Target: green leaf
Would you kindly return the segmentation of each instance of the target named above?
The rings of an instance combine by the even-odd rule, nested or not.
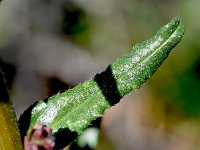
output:
[[[66,141],[71,142],[76,136],[81,134],[86,127],[95,119],[102,116],[104,111],[120,101],[119,100],[125,95],[138,88],[149,78],[150,78],[168,55],[171,49],[179,43],[184,34],[184,27],[181,21],[175,18],[169,23],[160,29],[152,38],[134,46],[130,53],[117,59],[114,63],[109,65],[106,70],[101,73],[96,75],[91,79],[63,93],[59,93],[56,95],[42,101],[37,102],[24,113],[20,119],[20,124],[23,134],[25,135],[26,130],[38,123],[43,123],[51,127],[56,138],[62,137],[64,135]],[[27,116],[30,116],[30,125],[23,126],[24,121]]]

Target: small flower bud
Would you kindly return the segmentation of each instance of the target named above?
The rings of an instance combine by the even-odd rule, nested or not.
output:
[[[53,149],[55,146],[55,142],[54,138],[52,134],[52,129],[47,126],[48,125],[44,125],[40,123],[38,124],[36,124],[33,128],[29,130],[28,134],[24,139],[24,149],[27,150],[53,150]]]

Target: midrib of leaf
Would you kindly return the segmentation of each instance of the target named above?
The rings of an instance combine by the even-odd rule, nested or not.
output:
[[[81,84],[76,87],[65,92],[61,94],[58,94],[49,98],[48,102],[42,102],[46,104],[45,108],[41,110],[37,110],[41,105],[39,104],[34,107],[36,111],[31,113],[31,122],[30,127],[34,126],[35,124],[40,122],[48,125],[52,128],[54,133],[58,131],[61,128],[67,128],[80,134],[82,133],[84,128],[85,128],[89,125],[91,121],[103,115],[104,110],[110,107],[115,104],[109,101],[111,97],[105,98],[107,97],[102,88],[98,81],[93,78]],[[116,83],[116,91],[122,97],[126,94],[137,88],[154,73],[168,55],[171,49],[178,43],[179,43],[183,35],[184,31],[182,23],[179,20],[175,19],[170,22],[170,23],[159,30],[154,37],[141,43],[136,45],[129,54],[122,57],[116,60],[113,64],[109,65],[112,77]],[[103,76],[103,80],[101,84],[106,84],[105,89],[106,91],[110,89],[114,84],[109,80],[104,79],[105,76]],[[162,41],[152,49],[149,46],[159,41],[159,36],[164,41]],[[132,59],[137,56],[140,60],[134,60]],[[150,50],[145,52],[146,48],[150,48]],[[114,91],[110,91],[112,95]],[[125,66],[128,65],[128,68]]]
[[[94,80],[90,80],[85,82],[80,86],[82,86],[85,84],[91,84],[90,89],[86,90],[88,91],[86,92],[91,91],[93,92],[85,93],[84,98],[83,98],[79,95],[84,94],[84,92],[78,93],[77,93],[76,97],[78,97],[80,102],[78,103],[77,104],[77,99],[75,99],[69,103],[64,104],[61,109],[59,109],[59,113],[56,115],[55,116],[54,121],[49,124],[54,130],[52,131],[56,132],[58,128],[56,128],[61,126],[66,127],[70,127],[70,125],[66,125],[66,123],[60,123],[65,121],[62,120],[70,120],[70,118],[69,116],[73,117],[75,113],[76,115],[78,111],[83,110],[84,110],[83,108],[91,107],[92,106],[96,104],[94,103],[98,103],[99,100],[103,101],[102,103],[105,105],[109,105],[103,107],[107,108],[111,106],[109,104],[103,96],[101,91],[97,85],[96,84]],[[44,122],[44,123],[46,122],[41,119],[44,117],[40,117],[41,114],[47,118],[50,111],[51,107],[50,103],[53,103],[50,101],[56,101],[52,99],[46,104],[48,106],[43,110],[40,111],[34,114],[39,116],[37,120],[31,120],[33,121],[32,125],[34,125],[34,122]],[[59,94],[54,98],[59,97],[58,101],[65,98],[69,94],[61,93],[63,94]],[[70,90],[74,90],[78,92],[80,87],[75,87],[74,89],[70,89]],[[53,105],[56,107],[57,107],[58,104],[57,103]],[[97,98],[97,97],[102,96],[101,99],[99,97],[97,101]],[[70,128],[71,130],[73,129],[71,128]],[[71,97],[73,97],[72,95]],[[60,107],[59,105],[58,107]],[[90,90],[91,89],[93,90]],[[100,96],[97,96],[98,95]]]
[[[64,121],[71,120],[72,115],[73,116],[75,116],[80,113],[76,113],[81,111],[81,115],[85,116],[89,116],[91,117],[90,121],[91,121],[96,118],[102,116],[103,112],[105,109],[110,107],[111,106],[103,95],[101,91],[97,85],[96,86],[92,88],[96,89],[94,93],[89,96],[91,98],[85,98],[84,101],[82,101],[80,105],[74,106],[73,108],[67,107],[69,108],[62,108],[64,109],[63,114],[65,114],[65,117],[60,117],[63,115],[61,114],[60,114],[55,118],[56,122],[55,120],[52,124],[49,125],[54,129],[54,132],[58,131],[56,129],[61,126],[66,127],[67,127],[72,131],[77,131],[77,129],[72,126],[74,125],[66,124],[66,122]],[[94,116],[91,114],[83,114],[85,111],[85,109],[87,113],[87,109],[88,107],[90,108],[95,107],[97,106],[102,109],[94,109],[93,112],[96,115]],[[83,125],[83,128],[90,124],[89,120],[87,123]],[[101,101],[103,105],[98,104],[100,103]],[[65,112],[66,109],[68,109],[68,112]],[[75,124],[76,124],[76,122],[72,123]],[[84,121],[83,119],[82,121]]]
[[[132,65],[124,72],[122,72],[122,73],[115,76],[116,81],[120,81],[117,79],[121,78],[124,78],[128,76],[127,72],[133,72],[139,70],[137,69],[141,67],[141,65],[146,66],[143,64],[147,64],[145,62],[149,63],[148,62],[148,61],[151,57],[155,57],[157,55],[155,54],[163,51],[161,49],[167,45],[168,43],[172,42],[171,39],[175,37],[174,34],[177,34],[177,29],[178,31],[181,22],[180,21],[176,28],[166,40],[165,38],[164,40],[161,35],[158,36],[157,34],[155,35],[157,39],[156,42],[159,38],[159,37],[163,39],[159,46],[157,46],[155,50],[153,50],[149,51],[145,57],[140,57],[140,60],[136,62]],[[164,57],[161,61],[160,59],[160,63],[156,64],[159,65],[153,70],[149,70],[152,71],[151,75],[147,76],[145,80],[143,81],[142,81],[143,83],[146,79],[150,78],[154,71],[156,71],[156,70],[160,65],[164,59]],[[135,89],[139,88],[140,85],[136,85],[135,83],[135,87],[132,87],[131,91]],[[127,93],[129,92],[130,91],[122,93],[120,91],[121,96],[123,96]],[[137,54],[134,53],[130,59],[131,59],[136,55],[138,54],[136,53]],[[154,37],[150,39],[145,41],[146,42],[151,41]],[[169,51],[174,47],[172,46],[167,50]],[[166,52],[163,54],[167,55],[165,56],[166,58],[168,54]],[[132,78],[132,80],[138,81],[137,80],[137,79]],[[121,91],[123,92],[123,90],[118,90]],[[116,69],[118,67],[117,65]],[[183,35],[178,35],[181,36]],[[153,44],[155,41],[152,43]],[[142,44],[141,42],[140,44]],[[129,55],[131,55],[130,53]],[[129,61],[128,63],[130,63]],[[132,77],[134,77],[133,75]]]
[[[93,91],[95,92],[94,96],[92,93],[89,97],[91,97],[87,99],[87,95],[83,100],[85,100],[81,102],[81,104],[71,107],[63,107],[61,111],[64,111],[61,113],[57,115],[59,116],[55,117],[56,122],[53,122],[50,126],[55,129],[57,127],[67,123],[64,121],[70,120],[70,116],[75,116],[73,115],[78,113],[76,112],[83,111],[90,103],[90,107],[94,106],[92,105],[97,105],[97,104],[100,99],[99,99],[94,98],[99,96],[96,95],[101,95],[103,100],[103,101],[107,102],[106,98],[102,95],[102,93],[100,89],[99,90],[97,84],[94,89],[94,87],[93,86]],[[179,23],[177,26],[171,34],[167,39],[164,39],[159,35],[156,34],[155,36],[157,36],[155,41],[153,42],[153,39],[150,39],[145,42],[151,41],[152,42],[151,44],[153,44],[160,38],[162,38],[163,40],[154,50],[150,50],[145,57],[141,57],[139,61],[135,63],[124,73],[122,73],[122,75],[117,77],[116,80],[116,81],[120,78],[125,78],[123,77],[127,76],[127,72],[133,72],[133,71],[138,69],[141,65],[141,64],[145,64],[149,59],[161,50],[164,46],[170,42],[172,36],[173,38],[175,33],[176,33],[178,26],[179,28]],[[65,125],[66,128],[66,126],[69,127],[73,132],[74,128],[69,125]],[[98,117],[102,115],[100,112],[96,117]],[[131,58],[135,56],[130,54]],[[108,105],[105,109],[110,107],[110,105]],[[63,115],[64,115],[65,113],[65,117],[59,117]],[[85,126],[90,123],[89,122],[84,125]],[[151,76],[149,75],[147,78],[148,78]],[[90,81],[93,82],[95,81]],[[137,88],[139,87],[134,87]],[[82,84],[84,84],[83,82]],[[99,107],[101,107],[100,105]],[[97,90],[94,90],[95,89]],[[63,110],[64,109],[66,110]]]

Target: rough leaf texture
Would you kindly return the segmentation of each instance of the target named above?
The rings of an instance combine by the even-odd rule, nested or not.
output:
[[[91,121],[101,116],[106,109],[119,102],[120,99],[125,95],[137,88],[149,78],[150,78],[157,69],[168,55],[171,49],[177,45],[180,41],[183,36],[184,32],[184,27],[181,21],[175,18],[169,23],[163,27],[150,39],[138,44],[133,47],[132,51],[128,54],[116,60],[113,64],[109,65],[105,71],[97,75],[93,78],[65,92],[51,97],[42,101],[36,103],[24,113],[20,119],[20,125],[22,130],[22,134],[25,134],[26,130],[31,127],[38,123],[42,123],[47,125],[51,127],[56,138],[65,137],[69,144],[76,136],[81,134],[85,128],[89,125]],[[30,115],[30,127],[29,125],[24,129],[22,124],[24,120],[24,116]],[[65,145],[66,143],[62,143],[61,147]]]

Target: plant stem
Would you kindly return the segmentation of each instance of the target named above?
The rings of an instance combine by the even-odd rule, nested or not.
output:
[[[10,100],[9,94],[6,86],[2,71],[0,65],[0,149],[3,150],[23,150],[20,136],[15,113],[13,106]]]

